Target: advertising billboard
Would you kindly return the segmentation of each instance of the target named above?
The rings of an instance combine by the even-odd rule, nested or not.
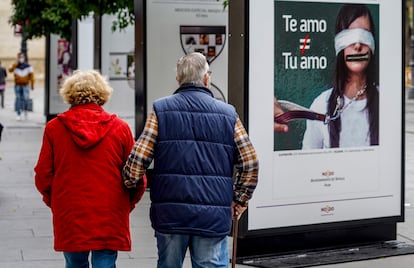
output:
[[[369,0],[361,1],[342,1],[270,0],[254,1],[249,2],[249,65],[248,69],[249,107],[249,134],[258,152],[260,163],[259,183],[249,207],[248,220],[248,230],[261,230],[270,228],[289,227],[388,218],[398,221],[402,219],[403,173],[402,169],[403,153],[402,113],[403,109],[403,60],[402,1]]]
[[[135,132],[135,71],[134,48],[134,39],[135,35],[134,26],[131,25],[121,31],[112,31],[111,29],[113,22],[117,18],[113,15],[104,15],[102,18],[102,28],[101,57],[102,63],[101,70],[102,74],[108,78],[110,85],[114,90],[109,101],[104,107],[108,112],[117,114],[118,117],[126,121],[131,128],[131,131]],[[112,40],[118,40],[115,42]],[[139,133],[134,134],[139,135]]]
[[[71,41],[65,39],[55,34],[51,34],[47,40],[47,55],[48,59],[47,90],[46,95],[47,99],[46,106],[46,114],[48,118],[52,118],[68,109],[69,105],[65,103],[59,93],[60,88],[64,82],[65,78],[71,75],[74,69],[80,69],[82,70],[93,69],[93,25],[93,17],[89,16],[75,22],[73,29],[73,36]],[[77,37],[82,36],[82,38]]]
[[[199,52],[204,54],[209,62],[212,75],[211,90],[215,98],[225,101],[227,101],[227,70],[228,58],[227,54],[228,10],[223,8],[223,0],[191,0],[187,1],[173,0],[150,0],[146,2],[147,22],[146,20],[147,52],[147,113],[151,112],[153,100],[170,95],[178,88],[178,84],[175,79],[175,70],[178,59],[188,53],[193,52]]]
[[[49,39],[49,65],[50,74],[49,77],[49,91],[47,95],[48,97],[48,114],[57,114],[65,111],[68,109],[68,105],[64,103],[62,98],[59,93],[59,91],[65,78],[71,75],[72,71],[72,66],[71,62],[72,54],[72,44],[67,40],[56,35],[51,35]]]

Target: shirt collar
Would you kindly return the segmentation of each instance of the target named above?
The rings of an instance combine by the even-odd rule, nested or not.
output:
[[[212,96],[213,98],[213,93],[207,88],[203,85],[198,83],[184,83],[186,84],[182,84],[174,93],[174,94],[179,93],[183,91],[188,91],[195,90],[204,92]]]

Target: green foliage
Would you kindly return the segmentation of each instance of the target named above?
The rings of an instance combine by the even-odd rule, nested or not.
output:
[[[223,9],[226,9],[227,8],[229,4],[229,0],[224,0],[223,3]],[[216,0],[219,1],[221,0]]]
[[[121,30],[134,23],[134,1],[130,0],[12,0],[12,14],[9,21],[10,25],[22,24],[25,35],[25,39],[31,39],[36,38],[50,34],[56,34],[70,40],[71,36],[71,31],[72,21],[84,18],[92,12],[97,16],[108,14],[116,15],[117,19],[112,26],[112,31]]]
[[[135,18],[134,13],[127,9],[120,9],[116,14],[117,20],[114,21],[111,28],[112,30],[113,31],[125,29],[128,25],[133,25],[135,21]]]

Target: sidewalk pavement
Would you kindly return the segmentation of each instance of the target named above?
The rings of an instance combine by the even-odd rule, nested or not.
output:
[[[0,121],[5,127],[0,145],[0,197],[0,268],[48,268],[65,267],[62,254],[53,251],[53,236],[50,209],[44,205],[39,194],[36,190],[33,181],[34,174],[33,170],[41,144],[43,129],[45,124],[44,107],[44,88],[37,88],[31,92],[31,96],[34,100],[34,111],[30,113],[27,121],[16,121],[16,115],[13,110],[14,100],[14,90],[10,87],[6,89],[5,109],[0,109]],[[118,267],[129,268],[141,267],[146,268],[156,267],[157,255],[155,240],[148,216],[150,203],[148,191],[131,215],[131,228],[133,247],[132,252],[119,252]],[[404,223],[398,223],[398,235],[397,240],[414,243],[414,100],[407,100],[406,113],[406,207],[406,218]],[[334,268],[405,268],[414,267],[414,255],[406,255],[372,260],[320,266],[313,267]],[[191,268],[188,256],[185,261],[184,268]],[[233,241],[229,237],[229,250]],[[239,268],[248,268],[243,265],[235,265]]]

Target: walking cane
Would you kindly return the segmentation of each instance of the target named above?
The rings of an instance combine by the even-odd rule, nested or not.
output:
[[[233,238],[232,255],[232,263],[231,267],[234,268],[235,268],[236,262],[237,245],[238,227],[238,217],[237,212],[235,209],[233,216]]]

